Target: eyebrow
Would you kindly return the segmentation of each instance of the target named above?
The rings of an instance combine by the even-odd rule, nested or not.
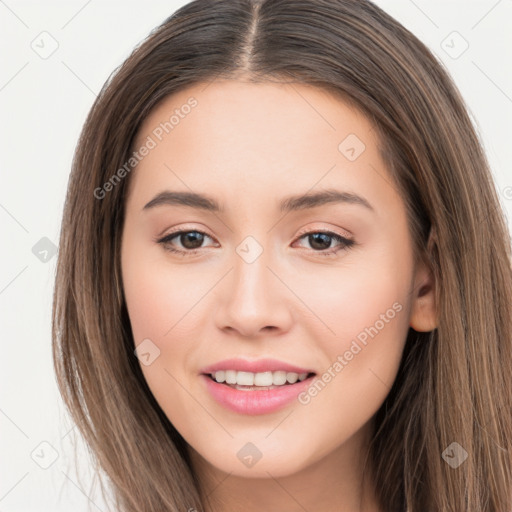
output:
[[[354,193],[330,189],[319,192],[303,194],[291,196],[284,198],[279,205],[280,212],[288,212],[314,208],[327,204],[336,203],[340,203],[360,205],[375,213],[373,206],[364,198]],[[164,205],[179,205],[212,212],[223,212],[224,208],[213,198],[207,195],[191,192],[166,191],[159,193],[143,207],[143,210],[147,210]]]

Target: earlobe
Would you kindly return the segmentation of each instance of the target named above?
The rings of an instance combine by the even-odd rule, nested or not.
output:
[[[435,279],[432,271],[428,268],[426,264],[422,263],[416,274],[412,300],[410,322],[410,327],[419,332],[430,332],[438,327],[437,309],[435,287]]]

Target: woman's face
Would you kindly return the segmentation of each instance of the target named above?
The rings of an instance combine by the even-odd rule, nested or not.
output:
[[[425,277],[415,266],[404,204],[379,154],[375,129],[360,113],[324,91],[303,85],[219,81],[195,86],[167,98],[144,120],[135,145],[141,159],[131,176],[122,243],[122,279],[135,345],[145,379],[162,409],[192,449],[195,459],[229,474],[259,477],[290,475],[328,456],[350,453],[354,461],[370,430],[371,420],[389,392],[397,372],[408,329],[413,324],[414,300]],[[218,363],[218,380],[228,379],[231,384],[215,383],[210,375]]]

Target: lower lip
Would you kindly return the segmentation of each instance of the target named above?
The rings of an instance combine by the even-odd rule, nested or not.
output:
[[[286,385],[267,390],[239,390],[224,384],[218,383],[205,374],[201,375],[204,380],[207,388],[209,392],[216,401],[228,409],[241,414],[250,415],[254,415],[270,413],[280,409],[291,403],[294,399],[311,384],[314,376],[309,377],[303,381],[299,381],[294,384]]]

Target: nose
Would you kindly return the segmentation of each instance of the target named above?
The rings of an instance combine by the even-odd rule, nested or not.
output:
[[[267,256],[268,251],[264,250],[254,261],[248,262],[236,252],[231,259],[232,269],[228,276],[223,280],[222,288],[217,295],[217,306],[215,320],[217,327],[226,332],[236,333],[240,336],[251,338],[277,335],[288,330],[292,322],[291,302],[293,294],[287,286],[287,281],[285,273],[274,265]]]

